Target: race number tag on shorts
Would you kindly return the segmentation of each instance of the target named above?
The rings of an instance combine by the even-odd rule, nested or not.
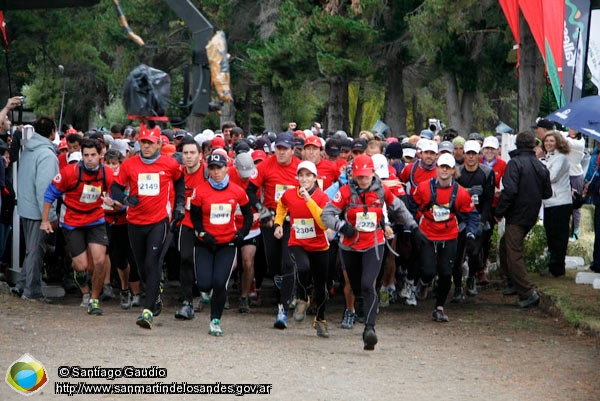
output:
[[[214,225],[221,225],[229,223],[231,218],[232,208],[232,204],[212,204],[210,214],[210,223]]]
[[[477,194],[472,194],[474,195],[471,195],[472,202],[474,205],[478,205],[479,203],[479,198]]]
[[[292,185],[276,184],[275,189],[275,193],[274,198],[275,196],[275,200],[277,203],[285,191],[291,188],[294,188],[294,186]]]
[[[374,212],[369,212],[365,213],[356,213],[356,222],[355,226],[357,231],[366,232],[372,232],[376,230],[377,224],[377,214]]]
[[[154,196],[159,195],[160,191],[160,179],[158,173],[151,173],[149,174],[138,174],[138,194],[146,196]]]
[[[314,218],[307,218],[305,219],[294,219],[293,226],[295,231],[295,235],[297,239],[304,239],[315,238],[316,234],[314,222]]]
[[[450,216],[450,210],[447,208],[442,206],[436,205],[435,204],[432,208],[432,212],[434,220],[434,221],[439,222],[441,222],[449,220]]]
[[[80,202],[85,203],[94,203],[100,198],[101,192],[101,187],[99,186],[88,185],[84,185],[82,193],[80,197]]]

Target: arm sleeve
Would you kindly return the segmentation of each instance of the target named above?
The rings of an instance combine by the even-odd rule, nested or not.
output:
[[[183,207],[185,204],[185,181],[184,176],[182,173],[179,178],[175,182],[175,209],[179,206]]]
[[[204,230],[202,219],[202,210],[200,206],[195,206],[197,205],[192,204],[190,208],[190,215],[194,228],[194,230],[198,233],[203,232]]]
[[[263,207],[257,195],[258,187],[251,181],[250,181],[247,187],[246,192],[250,200],[250,204],[256,207],[257,210],[259,210]],[[262,207],[257,207],[255,206],[259,205]]]
[[[110,191],[112,199],[121,203],[122,203],[125,196],[125,186],[118,184],[115,180],[111,185]]]
[[[277,203],[277,209],[274,223],[280,226],[283,226],[284,221],[287,214],[288,210],[287,206],[283,203],[281,198],[280,198]]]
[[[321,219],[324,226],[333,230],[338,231],[342,223],[339,216],[342,212],[342,210],[333,205],[332,202],[329,202],[322,211],[321,215]]]
[[[64,193],[56,187],[54,183],[50,183],[47,188],[44,194],[44,202],[51,203],[52,203],[57,199]]]
[[[248,203],[245,205],[240,207],[244,220],[243,225],[240,231],[243,237],[246,237],[250,231],[253,221],[253,216],[252,209],[251,205]]]
[[[309,200],[306,204],[314,219],[317,224],[322,230],[326,230],[328,227],[323,224],[322,217],[321,217],[323,209],[316,203],[314,199]]]

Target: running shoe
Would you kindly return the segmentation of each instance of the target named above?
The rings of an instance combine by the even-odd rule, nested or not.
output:
[[[298,301],[296,297],[294,297],[290,303],[289,305],[289,309],[295,309],[297,305]]]
[[[385,289],[380,289],[379,294],[379,306],[382,307],[388,307],[390,303],[390,297],[389,290]]]
[[[127,310],[131,308],[132,304],[132,295],[130,289],[125,289],[127,290],[121,290],[120,295],[120,305],[122,309]]]
[[[297,322],[301,322],[305,320],[308,307],[310,303],[310,299],[309,297],[308,301],[303,301],[305,300],[299,299],[297,300],[297,304],[293,314],[294,320]]]
[[[435,309],[432,315],[433,320],[436,322],[448,322],[449,320],[448,316],[444,313],[444,308],[440,306]]]
[[[465,297],[462,290],[462,287],[455,287],[454,292],[454,294],[451,300],[452,303],[462,303],[465,301]]]
[[[467,295],[472,297],[478,295],[478,289],[477,291],[476,281],[474,277],[468,277],[466,281],[466,287],[467,287],[466,291]]]
[[[364,351],[365,350],[374,350],[376,345],[378,341],[377,336],[373,327],[371,326],[366,326],[363,332]]]
[[[99,307],[99,300],[97,299],[90,299],[88,304],[87,313],[91,315],[96,315],[98,316],[103,314],[102,310]]]
[[[403,287],[400,293],[400,297],[406,299],[410,298],[413,291],[414,281],[412,280],[405,279],[404,282]]]
[[[328,326],[326,320],[317,320],[315,316],[314,327],[316,330],[317,336],[323,338],[329,338]]]
[[[101,296],[101,300],[107,300],[114,299],[115,297],[114,291],[111,285],[109,284],[104,284],[103,287]]]
[[[278,311],[274,325],[274,327],[282,330],[287,328],[287,314],[282,304],[278,304]]]
[[[249,301],[247,297],[241,297],[239,300],[239,305],[238,309],[239,313],[243,313],[246,314],[251,312],[249,304]]]
[[[74,278],[75,282],[80,288],[86,286],[88,282],[88,276],[87,272],[81,272],[74,270]]]
[[[162,294],[164,290],[162,283],[159,286],[159,293],[155,302],[153,309],[153,316],[159,316],[162,311],[163,307]]]
[[[203,304],[207,304],[211,302],[211,298],[212,294],[211,292],[200,292],[201,301]]]
[[[341,328],[344,329],[353,329],[355,321],[355,312],[352,312],[347,309],[344,311],[344,315],[341,324]]]
[[[21,297],[21,299],[31,301],[36,301],[41,303],[50,304],[52,303],[51,299],[48,298],[42,295],[43,296],[32,298],[28,297],[23,294]]]
[[[224,305],[224,309],[227,310],[231,309],[230,308],[229,299],[227,294],[226,296],[226,300]]]
[[[414,288],[412,285],[411,288],[409,295],[405,300],[405,304],[411,306],[417,306],[417,300]]]
[[[87,308],[90,301],[90,294],[88,293],[84,293],[82,296],[82,301],[80,305],[80,307],[84,307]]]
[[[19,298],[21,298],[23,294],[23,290],[22,290],[15,286],[10,288],[10,293],[15,296]]]
[[[393,304],[397,302],[399,298],[398,291],[395,289],[390,289],[389,292],[389,303],[392,304]]]
[[[223,335],[223,332],[220,326],[220,319],[214,319],[213,318],[209,326],[209,333],[211,336],[215,336],[219,337]]]
[[[141,305],[140,296],[141,298],[140,294],[133,294],[132,297],[131,306],[133,307],[137,307]]]
[[[193,307],[193,303],[187,300],[184,300],[181,308],[175,312],[175,318],[181,320],[190,320],[194,319],[195,315]]]
[[[144,309],[142,313],[137,319],[136,324],[142,328],[151,329],[153,324],[153,316],[152,312],[148,309]]]

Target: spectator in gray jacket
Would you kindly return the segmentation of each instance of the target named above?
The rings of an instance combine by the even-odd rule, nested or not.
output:
[[[560,277],[565,275],[565,260],[570,232],[569,228],[572,209],[572,200],[570,178],[569,179],[570,165],[568,157],[570,150],[569,144],[562,134],[555,130],[546,132],[543,142],[543,146],[546,156],[543,161],[549,171],[552,190],[552,196],[543,201],[544,209],[544,225],[550,257],[548,268],[542,275],[548,277]]]
[[[32,124],[35,131],[26,142],[19,161],[17,189],[18,201],[17,207],[22,224],[26,252],[21,273],[16,286],[11,289],[12,293],[28,300],[37,300],[47,302],[47,298],[43,297],[41,285],[43,258],[47,247],[46,244],[47,234],[40,229],[44,200],[44,193],[51,181],[59,172],[55,146],[52,142],[56,133],[56,124],[50,117],[41,117]],[[53,207],[49,220],[53,222],[57,220],[56,214]]]

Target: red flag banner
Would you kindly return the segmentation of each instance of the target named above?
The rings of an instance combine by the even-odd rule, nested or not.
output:
[[[519,0],[519,5],[532,33],[532,34],[537,45],[545,61],[546,57],[544,39],[544,17],[542,4],[542,0]]]
[[[499,1],[504,13],[516,43],[520,44],[519,16],[519,0],[499,0]]]
[[[0,11],[0,30],[2,31],[4,42],[4,44],[5,52],[8,48],[8,43],[6,31],[6,23],[4,18],[3,11]]]

